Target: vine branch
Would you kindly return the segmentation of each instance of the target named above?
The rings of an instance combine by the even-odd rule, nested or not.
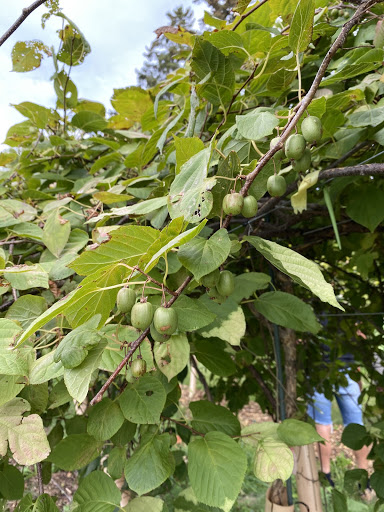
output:
[[[45,3],[48,0],[36,0],[36,1],[29,6],[30,7],[24,8],[22,9],[22,13],[20,16],[14,23],[0,38],[0,46],[10,37],[25,20],[31,13],[41,5]]]
[[[249,16],[252,14],[259,8],[269,0],[260,0],[260,2],[253,7],[250,11],[242,15],[235,25],[232,27],[232,31],[235,31],[240,24]]]

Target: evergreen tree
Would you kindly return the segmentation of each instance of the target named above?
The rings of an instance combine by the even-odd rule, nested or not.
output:
[[[233,15],[231,11],[236,5],[238,0],[193,0],[195,4],[200,4],[204,2],[209,8],[211,14],[215,17],[221,19],[231,19]]]
[[[145,61],[141,69],[136,71],[138,78],[138,82],[142,87],[147,88],[155,86],[158,82],[162,80],[171,72],[177,69],[182,65],[183,61],[180,57],[180,45],[173,42],[161,34],[164,27],[160,27],[156,32],[158,36],[146,50],[145,56]],[[190,31],[194,23],[194,18],[192,9],[180,6],[170,12],[166,13],[168,20],[167,27],[176,27],[180,26]]]

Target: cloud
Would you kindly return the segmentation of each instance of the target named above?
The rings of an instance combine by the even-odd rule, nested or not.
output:
[[[113,93],[113,89],[136,84],[136,69],[142,66],[145,49],[155,37],[153,30],[166,23],[166,12],[181,4],[185,7],[192,5],[192,0],[145,0],[140,3],[129,0],[114,0],[108,4],[105,0],[66,0],[62,2],[63,12],[78,25],[91,45],[92,51],[81,66],[72,68],[71,77],[78,87],[79,97],[102,102],[110,109],[109,100]],[[52,108],[55,104],[55,97],[50,77],[53,73],[52,59],[46,59],[40,68],[28,73],[12,73],[11,51],[14,44],[20,40],[38,39],[57,48],[58,40],[56,32],[61,28],[62,19],[54,17],[49,20],[44,31],[41,27],[41,15],[45,9],[39,7],[0,48],[0,91],[0,144],[4,139],[7,131],[12,125],[25,119],[9,105],[28,100]],[[0,24],[0,33],[4,33],[20,14],[22,8],[31,3],[24,0],[12,0],[2,12]],[[203,10],[201,6],[194,6],[195,13],[201,18]]]

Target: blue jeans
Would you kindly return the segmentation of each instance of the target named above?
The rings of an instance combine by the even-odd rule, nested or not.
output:
[[[334,392],[343,420],[344,427],[351,423],[363,425],[362,411],[361,406],[358,402],[360,391],[358,383],[354,381],[346,374],[348,385],[345,387],[340,387]],[[317,423],[323,425],[332,425],[332,420],[331,412],[332,406],[332,402],[325,397],[322,393],[315,392],[310,401],[307,407],[307,414]]]

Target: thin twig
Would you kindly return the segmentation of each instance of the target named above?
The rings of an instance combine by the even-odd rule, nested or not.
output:
[[[161,283],[142,270],[137,266],[134,267],[134,269],[142,274],[147,277],[148,281],[149,280],[160,287],[164,289],[164,291],[171,295],[176,296],[176,293],[178,293],[171,290],[167,287],[162,284],[164,283]]]
[[[135,341],[131,343],[130,348],[127,354],[114,371],[105,383],[100,390],[91,401],[89,405],[93,405],[101,401],[104,393],[114,381],[117,377],[120,372],[125,366],[134,353],[138,348],[150,332],[150,328],[149,327],[142,332],[142,333]],[[176,291],[175,293],[165,305],[165,307],[170,307],[182,293],[188,285],[192,279],[192,276],[188,276],[182,284]]]
[[[170,421],[187,429],[193,433],[194,434],[203,437],[206,435],[194,429],[187,424],[169,417],[161,416],[162,419],[168,421]]]
[[[249,16],[254,13],[257,9],[267,2],[269,0],[261,0],[259,3],[254,6],[251,10],[246,13],[242,15],[235,25],[232,27],[232,31],[235,31],[240,24]]]
[[[22,9],[22,13],[21,15],[15,22],[0,38],[0,46],[10,37],[30,14],[41,5],[45,3],[48,0],[37,0],[32,4],[28,7]]]
[[[200,369],[198,367],[195,357],[192,355],[190,358],[191,363],[194,369],[195,369],[199,379],[204,388],[205,394],[208,401],[213,402],[213,398],[210,389],[206,380]]]
[[[44,494],[44,490],[42,472],[42,467],[41,462],[39,462],[36,464],[37,472],[38,485],[39,495],[40,495]]]

